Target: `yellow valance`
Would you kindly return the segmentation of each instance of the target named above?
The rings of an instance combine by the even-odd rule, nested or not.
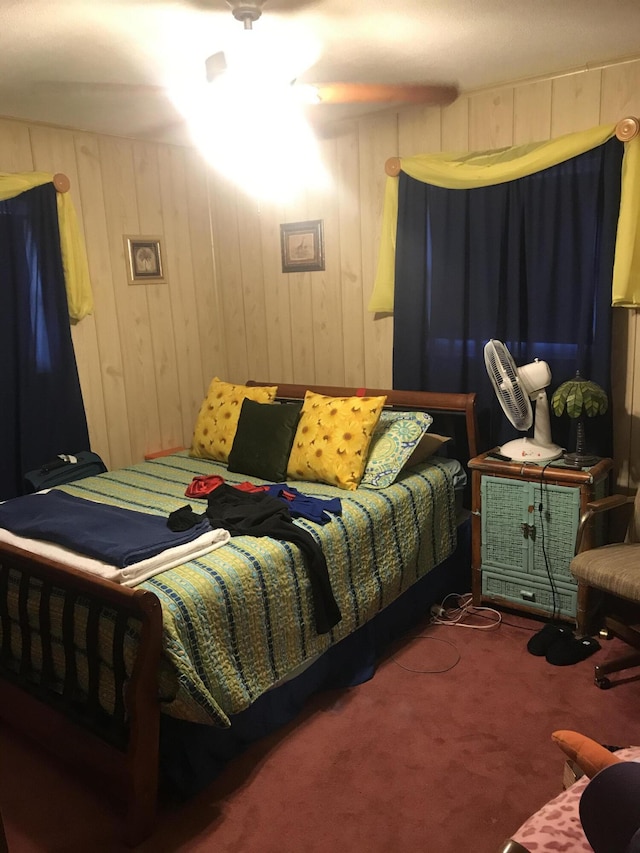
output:
[[[417,180],[450,189],[468,189],[493,185],[517,179],[556,165],[602,144],[615,135],[616,125],[607,125],[580,132],[568,134],[553,140],[491,151],[462,154],[441,153],[396,159],[397,168]],[[640,135],[625,143],[622,173],[622,186],[613,275],[612,304],[631,307],[640,306]],[[390,175],[386,181],[381,241],[376,279],[368,310],[374,312],[393,312],[396,235],[398,206],[398,178]]]
[[[86,252],[72,199],[68,192],[60,192],[56,193],[62,259],[69,314],[72,319],[79,320],[93,312],[93,301]],[[42,172],[17,173],[0,173],[0,201],[7,200],[35,187],[54,182],[54,174]]]

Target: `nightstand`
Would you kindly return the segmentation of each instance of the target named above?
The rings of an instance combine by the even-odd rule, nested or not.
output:
[[[569,565],[574,555],[575,539],[580,518],[588,502],[608,494],[612,460],[605,457],[589,468],[578,470],[564,466],[561,459],[548,464],[495,460],[485,453],[469,461],[472,472],[472,586],[474,604],[488,602],[536,614],[551,616],[569,621],[574,620],[576,612],[577,586],[569,571]],[[602,541],[599,528],[588,531],[590,548]]]

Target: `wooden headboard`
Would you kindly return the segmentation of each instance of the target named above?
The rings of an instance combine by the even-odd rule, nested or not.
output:
[[[447,393],[331,386],[290,384],[253,380],[248,380],[246,384],[252,386],[278,385],[277,400],[292,400],[303,399],[307,390],[327,396],[387,396],[387,407],[403,410],[417,410],[426,411],[434,417],[433,432],[451,436],[453,440],[454,455],[464,463],[478,454],[478,430],[475,393]]]

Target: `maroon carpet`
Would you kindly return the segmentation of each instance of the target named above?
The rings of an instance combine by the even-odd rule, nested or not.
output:
[[[526,642],[541,623],[518,616],[505,615],[506,624],[491,633],[451,627],[427,627],[421,636],[397,645],[370,682],[347,691],[324,693],[311,701],[305,714],[289,727],[249,750],[229,767],[227,774],[190,803],[161,813],[155,834],[138,851],[215,851],[219,853],[419,853],[493,853],[529,814],[562,789],[563,756],[549,738],[554,729],[576,729],[609,745],[639,744],[640,681],[626,676],[625,683],[607,691],[597,690],[592,681],[593,665],[626,650],[619,641],[603,641],[603,649],[585,662],[557,668],[527,653]],[[63,768],[7,728],[0,733],[0,801],[10,853],[33,851],[119,851],[120,814],[109,802],[101,800],[99,780],[87,780]],[[448,670],[437,673],[413,670]]]

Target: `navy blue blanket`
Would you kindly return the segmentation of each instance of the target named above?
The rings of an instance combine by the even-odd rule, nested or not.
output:
[[[182,545],[193,540],[212,529],[207,517],[186,531],[171,531],[164,517],[90,501],[54,490],[44,494],[32,494],[10,500],[0,505],[0,525],[14,534],[52,542],[119,568],[123,568],[155,555],[169,548]]]

